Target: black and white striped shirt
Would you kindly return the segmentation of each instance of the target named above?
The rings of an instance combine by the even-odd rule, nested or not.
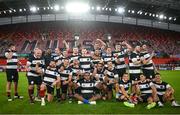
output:
[[[69,67],[64,67],[64,70],[62,71],[59,70],[58,72],[59,72],[61,79],[61,81],[65,81],[68,80],[70,75],[72,76],[72,69]],[[63,66],[62,64],[61,66]],[[60,66],[60,68],[61,68],[61,67]]]
[[[110,80],[114,80],[114,79],[119,77],[115,68],[114,68],[111,70],[107,68],[106,68],[104,72],[104,73],[109,79]]]
[[[153,82],[154,85],[157,91],[157,94],[160,95],[164,95],[166,90],[171,87],[168,83],[164,82],[159,83]]]
[[[61,77],[60,76],[56,68],[49,68],[51,69],[46,69],[44,73],[43,83],[44,82],[46,84],[51,86],[53,82],[57,80],[57,77]]]
[[[79,72],[81,74],[83,70],[81,70],[83,69],[79,67],[81,66],[75,67],[76,66],[71,66],[72,74],[72,79],[76,81],[77,81],[77,77]]]
[[[84,95],[94,95],[95,93],[95,88],[97,84],[96,83],[94,80],[87,80],[83,79],[83,80],[78,81],[77,85],[79,86],[81,94]]]
[[[134,64],[134,62],[139,61],[140,61],[140,54],[135,52],[132,52],[129,57],[129,73],[132,74],[137,74],[141,73],[141,64]]]
[[[79,54],[77,55],[73,55],[69,56],[69,60],[71,64],[73,61],[73,60],[77,59],[78,60],[80,56]]]
[[[91,72],[92,70],[92,57],[90,56],[80,56],[79,58],[80,66],[83,70],[83,71],[87,72]]]
[[[107,67],[107,62],[111,61],[112,62],[114,63],[114,58],[112,54],[110,55],[106,54],[102,56],[103,62],[104,60],[105,67]]]
[[[142,69],[153,70],[154,69],[153,64],[152,58],[150,61],[145,64],[142,65]],[[140,56],[142,60],[146,60],[150,58],[151,56],[146,50],[145,52],[141,52],[140,55]]]
[[[58,65],[59,66],[63,61],[62,60],[63,56],[62,55],[54,54],[53,56],[52,54],[52,58]]]
[[[105,68],[103,68],[100,70],[97,69],[97,73],[96,73],[95,77],[99,78],[100,81],[103,81],[105,76],[104,77]]]
[[[115,58],[117,59],[119,63],[115,62],[115,67],[117,70],[122,69],[126,69],[127,65],[126,67],[125,60],[125,55],[127,52],[127,50],[123,50],[119,52],[117,57]]]
[[[123,87],[127,94],[129,90],[131,88],[131,84],[132,84],[130,80],[129,80],[126,82],[123,80],[122,79],[119,83],[119,87]],[[120,92],[121,93],[122,93],[121,89]]]
[[[27,63],[29,64],[29,69],[31,70],[27,72],[27,76],[38,77],[39,77],[39,75],[36,71],[36,65],[38,65],[38,67],[44,71],[45,65],[45,59],[43,57],[39,58],[38,58],[34,55],[32,56],[30,56]]]
[[[150,88],[154,85],[152,84],[154,83],[147,81],[143,82],[139,82],[138,85],[141,92],[141,94],[151,94],[152,92],[152,88]]]
[[[17,67],[18,61],[18,57],[16,51],[12,51],[8,50],[5,52],[5,57],[8,58],[7,57],[11,51],[12,53],[12,58],[11,59],[7,59],[7,62],[6,69],[9,70],[17,70],[18,66]]]

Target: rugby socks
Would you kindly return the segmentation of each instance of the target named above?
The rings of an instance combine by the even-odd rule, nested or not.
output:
[[[89,100],[85,99],[83,100],[84,104],[89,104]]]
[[[13,95],[18,96],[18,93],[17,92]]]
[[[7,95],[7,97],[10,98],[11,96],[11,94],[8,90]]]
[[[29,95],[30,101],[33,101],[34,89],[28,89],[28,93]]]
[[[40,97],[39,93],[40,95],[40,86],[37,86],[37,95],[38,99]]]
[[[46,90],[40,90],[39,92],[39,96],[42,98],[46,97],[45,96],[45,94]]]

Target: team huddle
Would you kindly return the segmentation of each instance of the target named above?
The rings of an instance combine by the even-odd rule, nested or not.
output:
[[[160,107],[164,106],[164,102],[170,101],[173,106],[180,106],[175,100],[174,95],[174,89],[166,82],[162,81],[161,76],[157,71],[152,60],[154,53],[153,51],[150,55],[146,44],[137,45],[132,48],[127,42],[123,42],[115,44],[115,49],[113,52],[111,47],[98,38],[94,45],[94,51],[89,51],[85,48],[73,47],[71,55],[68,51],[70,50],[66,42],[64,41],[66,48],[62,51],[57,47],[52,54],[50,48],[43,54],[42,50],[38,48],[35,48],[32,54],[29,55],[26,67],[27,69],[28,90],[30,102],[32,104],[37,100],[41,100],[41,106],[45,106],[47,100],[50,104],[53,100],[62,101],[68,99],[70,103],[73,100],[77,100],[79,104],[96,104],[96,100],[110,100],[115,97],[118,102],[123,102],[125,106],[130,107],[135,107],[136,104],[143,102],[147,103],[146,109],[150,109],[156,106],[157,103]],[[24,98],[18,94],[18,74],[17,69],[20,64],[18,60],[18,56],[15,49],[15,45],[11,44],[5,54],[7,61],[6,71],[7,77],[7,91],[8,101],[12,101],[13,99],[11,96],[11,85],[12,81],[14,82],[15,92],[14,98]],[[34,95],[34,90],[36,84],[37,88],[37,96]],[[128,57],[128,60],[125,59]]]

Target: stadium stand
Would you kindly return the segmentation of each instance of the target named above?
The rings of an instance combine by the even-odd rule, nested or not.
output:
[[[156,51],[157,57],[178,57],[180,53],[179,43],[180,39],[180,33],[171,31],[157,29],[145,27],[124,24],[108,23],[98,22],[44,22],[40,22],[36,23],[18,24],[2,26],[0,28],[0,51],[2,56],[4,52],[7,48],[8,44],[12,43],[16,43],[17,49],[20,53],[29,53],[33,48],[38,47],[45,49],[50,48],[54,49],[56,47],[63,47],[62,42],[63,39],[68,40],[66,41],[72,42],[74,33],[78,33],[80,36],[80,40],[81,44],[82,44],[84,40],[94,41],[95,39],[99,38],[105,40],[107,39],[103,36],[106,34],[111,34],[112,36],[112,42],[114,43],[118,41],[122,41],[124,40],[128,41],[132,44],[135,42],[145,42],[149,44],[151,51],[154,50]]]

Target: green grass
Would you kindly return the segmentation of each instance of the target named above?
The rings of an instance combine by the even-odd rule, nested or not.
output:
[[[47,106],[43,107],[40,106],[40,102],[36,102],[34,105],[30,105],[29,103],[27,89],[27,79],[25,75],[25,73],[19,73],[20,77],[19,84],[19,93],[24,96],[24,100],[16,100],[12,102],[7,102],[6,93],[5,86],[6,88],[6,74],[1,72],[0,75],[0,114],[6,114],[4,113],[11,114],[11,113],[18,114],[56,114],[54,113],[61,114],[59,113],[66,114],[80,114],[78,113],[85,114],[132,114],[130,113],[139,114],[174,114],[172,113],[180,114],[180,108],[170,106],[170,103],[166,103],[164,108],[159,108],[157,107],[150,110],[146,110],[145,108],[146,104],[140,104],[138,105],[134,108],[128,108],[123,105],[122,102],[115,102],[115,100],[107,101],[99,101],[98,100],[97,105],[79,105],[75,102],[74,102],[70,104],[68,102],[64,102],[58,103],[56,102],[48,103]],[[162,77],[163,75],[163,80],[166,81],[171,84],[174,88],[176,92],[175,95],[176,99],[180,102],[180,71],[161,71]]]

